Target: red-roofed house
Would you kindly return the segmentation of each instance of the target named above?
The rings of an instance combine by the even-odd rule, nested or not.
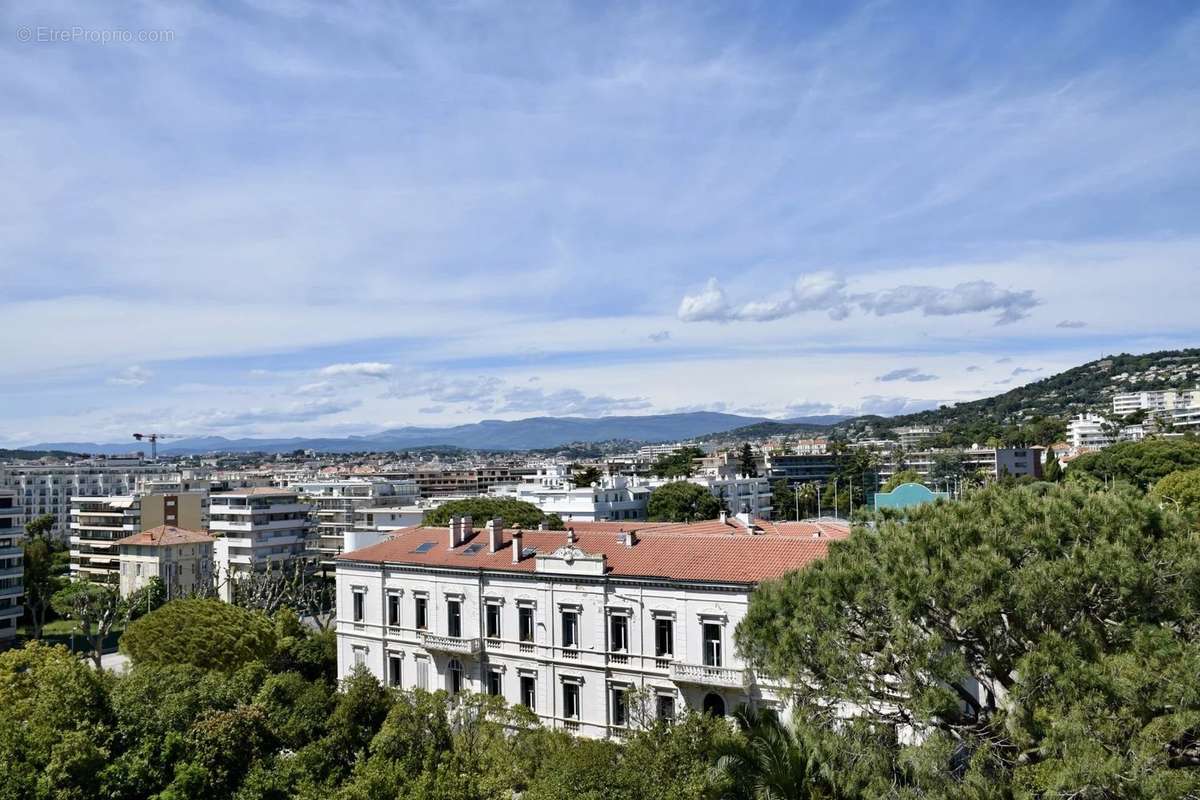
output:
[[[152,577],[161,578],[168,598],[197,594],[213,586],[214,538],[204,532],[167,525],[161,525],[115,541],[119,562],[119,584],[121,596],[125,597],[147,585]]]
[[[735,518],[689,525],[653,523],[583,523],[568,531],[506,530],[494,522],[476,530],[469,518],[453,520],[450,527],[400,529],[389,540],[342,555],[337,562],[339,675],[346,677],[357,667],[367,668],[391,686],[495,693],[534,709],[546,725],[594,737],[622,736],[631,718],[625,695],[631,688],[648,692],[656,714],[669,718],[686,707],[725,713],[742,704],[779,704],[773,689],[758,682],[735,651],[733,635],[756,584],[824,558],[831,540],[845,538],[844,527],[761,523],[750,527]]]

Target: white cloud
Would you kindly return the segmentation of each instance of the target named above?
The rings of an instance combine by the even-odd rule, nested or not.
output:
[[[682,298],[676,315],[684,322],[771,321],[814,311],[824,311],[834,320],[845,320],[855,305],[866,313],[882,316],[918,311],[924,316],[955,316],[996,311],[995,325],[1004,325],[1025,318],[1040,302],[1031,290],[1015,291],[1001,288],[989,280],[981,280],[960,283],[949,289],[923,285],[903,285],[879,291],[852,293],[847,290],[845,279],[830,272],[819,272],[799,276],[786,295],[777,299],[752,301],[733,307],[715,278],[710,278],[702,291]]]
[[[1087,322],[1076,320],[1063,320],[1056,325],[1057,328],[1064,329],[1078,329],[1087,327]]]
[[[118,375],[107,379],[108,384],[118,386],[131,386],[136,387],[141,386],[147,383],[153,375],[151,371],[138,365],[134,365],[121,370]]]
[[[389,377],[393,371],[392,365],[379,362],[358,362],[356,363],[342,363],[329,365],[317,371],[320,375],[328,377],[345,377],[349,376],[378,379]]]
[[[650,334],[647,338],[652,342],[659,343],[667,341],[671,338],[670,332],[666,330],[662,330]]]
[[[645,397],[616,398],[606,395],[588,395],[577,389],[546,390],[542,388],[517,387],[506,391],[501,402],[495,410],[502,413],[542,413],[554,415],[585,416],[602,416],[621,411],[645,411],[653,406]]]
[[[310,422],[328,416],[355,409],[360,405],[360,401],[315,400],[292,403],[277,407],[252,407],[238,410],[212,409],[189,416],[173,424],[182,429],[201,430],[216,428],[237,428],[263,424],[300,423]]]

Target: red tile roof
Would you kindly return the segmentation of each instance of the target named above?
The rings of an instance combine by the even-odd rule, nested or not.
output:
[[[163,525],[117,540],[116,545],[135,545],[166,546],[197,543],[210,543],[214,541],[213,537],[201,531],[179,528],[172,526]]]
[[[577,547],[589,554],[607,556],[607,574],[616,577],[643,577],[695,581],[754,584],[801,568],[825,556],[830,541],[845,537],[765,533],[751,536],[742,527],[717,522],[692,525],[654,524],[637,529],[637,543],[629,548],[618,539],[617,530],[635,530],[635,524],[583,523],[574,526]],[[514,565],[511,552],[512,530],[502,531],[500,550],[489,553],[487,530],[477,529],[467,541],[452,550],[448,548],[448,529],[419,527],[399,530],[387,541],[341,555],[339,561],[395,564],[476,570],[480,569],[534,573],[536,558],[529,555]],[[566,531],[523,531],[522,549],[535,548],[538,554],[550,554],[567,543]],[[464,553],[470,545],[483,545],[472,554]],[[425,552],[415,552],[425,542],[433,543]]]

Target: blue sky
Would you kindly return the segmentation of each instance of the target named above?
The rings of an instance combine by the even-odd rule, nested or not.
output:
[[[774,416],[859,411],[894,413],[989,395],[1104,354],[1200,344],[1200,12],[1193,3],[578,3],[440,2],[427,4],[255,2],[212,4],[8,4],[0,12],[0,134],[7,174],[0,200],[0,314],[10,341],[0,402],[0,445],[52,440],[122,440],[135,429],[232,436],[333,434],[545,414],[603,415],[703,408]],[[133,32],[134,42],[88,41],[112,30]],[[77,27],[75,40],[47,40]]]

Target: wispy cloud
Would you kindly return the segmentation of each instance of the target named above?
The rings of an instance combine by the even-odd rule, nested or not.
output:
[[[779,299],[747,302],[733,306],[715,278],[710,278],[700,292],[682,297],[676,314],[684,322],[770,321],[814,311],[824,311],[833,320],[847,319],[853,306],[877,316],[886,316],[917,311],[924,316],[955,316],[979,313],[997,313],[995,325],[1010,324],[1026,317],[1039,302],[1032,290],[1008,290],[984,280],[960,283],[950,288],[916,285],[906,285],[870,292],[849,292],[844,279],[832,273],[824,272],[801,276]]]
[[[917,367],[895,369],[876,378],[877,381],[886,382],[898,381],[917,382],[924,382],[936,380],[938,376],[931,374],[921,372]]]
[[[116,376],[108,378],[107,383],[116,386],[127,386],[136,387],[144,385],[153,377],[153,373],[149,370],[143,367],[137,365],[133,365],[121,370]]]
[[[1057,328],[1064,329],[1078,329],[1087,327],[1087,322],[1076,320],[1063,320],[1056,325]]]
[[[378,362],[360,362],[356,363],[342,363],[330,365],[318,370],[319,374],[326,377],[350,377],[380,379],[389,377],[393,371],[392,365]]]

